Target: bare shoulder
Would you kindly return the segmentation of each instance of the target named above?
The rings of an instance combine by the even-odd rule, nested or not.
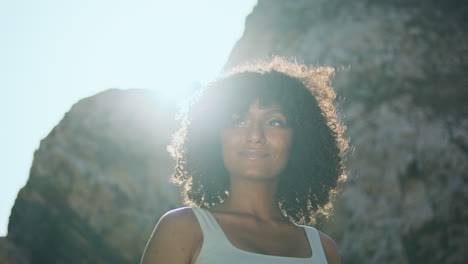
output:
[[[184,207],[172,210],[163,215],[158,222],[149,240],[142,258],[142,264],[159,263],[167,263],[182,264],[191,263],[195,250],[202,239],[202,234],[196,217],[191,208]]]
[[[191,230],[195,227],[199,227],[197,219],[192,209],[188,207],[182,207],[180,208],[174,209],[164,214],[160,219],[156,227],[161,226],[160,228],[177,229],[173,231],[184,231],[184,229]]]
[[[320,231],[319,232],[319,233],[322,245],[323,246],[326,257],[329,264],[337,264],[341,263],[340,257],[337,245],[333,239],[326,234]]]

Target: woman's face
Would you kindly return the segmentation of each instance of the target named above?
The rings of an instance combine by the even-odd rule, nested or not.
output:
[[[254,102],[250,107],[244,117],[237,114],[232,115],[232,123],[222,131],[222,153],[225,166],[231,177],[238,177],[247,178],[253,180],[266,180],[278,177],[287,165],[292,138],[292,130],[286,117],[278,105],[274,105],[265,107],[261,107],[258,102]]]

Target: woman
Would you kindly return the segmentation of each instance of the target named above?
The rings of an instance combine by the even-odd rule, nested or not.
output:
[[[331,208],[330,202],[339,182],[345,179],[342,159],[348,143],[343,139],[343,126],[337,121],[335,109],[332,103],[336,95],[328,85],[328,79],[333,69],[308,67],[276,57],[271,60],[239,67],[210,85],[202,93],[186,115],[182,127],[173,140],[170,150],[176,161],[174,181],[184,185],[185,203],[193,207],[181,208],[166,213],[158,223],[144,253],[142,263],[195,263],[200,264],[223,263],[340,263],[337,246],[331,238],[314,228],[297,224],[311,224],[316,216],[326,215]]]

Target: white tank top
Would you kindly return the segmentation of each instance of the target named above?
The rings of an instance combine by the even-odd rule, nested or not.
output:
[[[222,229],[212,214],[207,210],[195,207],[191,207],[198,220],[203,234],[203,244],[195,264],[326,264],[327,262],[320,238],[319,233],[315,228],[301,225],[300,227],[304,228],[312,252],[312,256],[308,258],[302,258],[290,257],[267,255],[245,251],[235,247],[227,238]]]

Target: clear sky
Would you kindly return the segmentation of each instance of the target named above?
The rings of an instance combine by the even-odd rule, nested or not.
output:
[[[74,103],[83,98],[111,88],[145,88],[167,93],[186,88],[196,81],[205,84],[218,74],[235,43],[242,35],[246,16],[253,10],[256,0],[221,1],[217,0],[181,0],[177,1],[145,0],[81,0],[77,1],[51,0],[0,0],[0,146],[0,236],[6,236],[8,219],[19,189],[25,184],[28,177],[34,151],[39,147],[39,142],[47,135]]]

